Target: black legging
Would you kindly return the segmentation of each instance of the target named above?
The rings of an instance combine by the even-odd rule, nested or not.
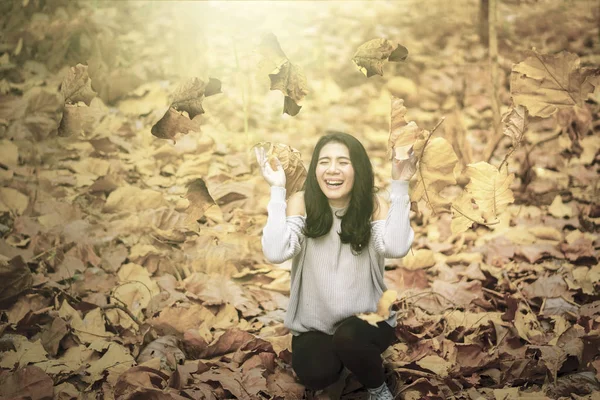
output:
[[[366,388],[378,388],[385,380],[384,371],[380,354],[395,340],[394,329],[384,321],[379,323],[377,328],[354,316],[343,321],[332,336],[318,331],[306,332],[292,338],[292,366],[301,383],[310,389],[316,390],[325,388],[337,380],[345,365]]]

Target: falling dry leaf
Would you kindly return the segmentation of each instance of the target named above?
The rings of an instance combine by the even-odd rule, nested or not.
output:
[[[198,122],[191,120],[172,107],[169,107],[161,119],[152,126],[151,131],[152,135],[158,138],[175,140],[176,137],[179,133],[186,134],[190,132],[200,132],[200,126]]]
[[[190,203],[186,211],[189,217],[189,220],[194,222],[202,217],[207,209],[216,204],[209,192],[203,179],[199,178],[189,183],[186,195],[185,196],[189,201]]]
[[[422,129],[419,128],[414,121],[407,122],[405,119],[406,109],[404,106],[404,100],[392,96],[391,106],[390,133],[388,141],[388,157],[391,161],[395,148],[395,158],[399,160],[405,160],[410,158],[409,152],[411,151]]]
[[[510,186],[514,178],[514,174],[507,175],[506,172],[501,172],[491,165],[485,162],[479,162],[467,165],[466,175],[470,180],[466,187],[467,192],[472,196],[486,221],[491,222],[495,221],[498,217],[514,199]]]
[[[452,148],[451,144],[442,138],[434,138],[429,140],[425,139],[421,139],[416,142],[413,150],[419,159],[419,165],[415,180],[411,180],[411,201],[417,201],[423,198],[427,205],[435,212],[448,211],[450,206],[450,201],[442,196],[440,192],[448,186],[456,183],[454,175],[454,169],[458,160]]]
[[[202,106],[202,102],[204,98],[221,92],[221,81],[210,77],[208,84],[198,78],[192,78],[179,86],[172,95],[173,101],[171,107],[179,111],[184,111],[188,113],[190,120],[195,118],[196,115],[203,114],[204,110]]]
[[[503,129],[503,133],[511,138],[513,147],[518,147],[522,141],[528,126],[528,112],[526,108],[520,105],[512,108],[502,117]]]
[[[260,48],[264,57],[269,59],[275,67],[273,71],[269,75],[271,85],[269,90],[279,90],[285,95],[283,112],[291,116],[297,115],[301,108],[298,104],[308,93],[306,78],[300,68],[290,62],[283,52],[275,35],[269,33],[264,36]]]
[[[383,76],[383,66],[386,61],[393,62],[405,61],[408,55],[408,50],[403,46],[386,39],[379,38],[371,40],[359,46],[354,55],[352,60],[365,76],[370,77],[377,74]]]
[[[90,106],[91,101],[96,95],[91,86],[91,82],[87,71],[88,67],[86,65],[78,64],[74,67],[71,67],[66,77],[61,84],[60,89],[65,101],[72,104],[75,104],[80,101]]]
[[[577,106],[583,106],[588,94],[593,91],[594,87],[591,82],[590,78],[597,73],[597,69],[589,68],[580,68],[580,61],[578,55],[564,51],[553,55],[545,55],[536,53],[522,62],[515,65],[512,70],[511,77],[511,90],[515,104],[525,106],[532,116],[548,117],[561,108]]]

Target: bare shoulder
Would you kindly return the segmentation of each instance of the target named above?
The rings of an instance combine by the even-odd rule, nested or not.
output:
[[[379,194],[374,194],[374,211],[372,217],[373,221],[386,219],[389,209],[389,204],[386,199]]]
[[[288,198],[287,203],[287,216],[293,216],[297,215],[304,216],[306,212],[305,213],[304,191],[300,191],[293,194]]]

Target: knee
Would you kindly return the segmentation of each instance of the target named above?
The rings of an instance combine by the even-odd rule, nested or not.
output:
[[[334,348],[337,351],[346,351],[354,349],[361,343],[361,326],[354,321],[350,319],[349,321],[342,323],[337,329],[334,334],[332,339]]]
[[[294,358],[292,356],[292,366],[300,382],[306,387],[313,390],[317,390],[325,388],[335,382],[339,378],[340,370],[344,367],[340,364],[339,366],[333,365],[326,365],[321,362],[322,360],[315,359],[315,363],[298,362],[294,362]]]

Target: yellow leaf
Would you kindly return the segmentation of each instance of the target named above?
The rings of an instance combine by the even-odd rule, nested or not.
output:
[[[440,357],[436,355],[430,355],[424,357],[416,362],[416,364],[425,369],[429,370],[433,372],[437,375],[442,378],[447,378],[449,369],[452,367],[452,364]]]
[[[107,351],[100,359],[90,362],[90,366],[86,369],[87,375],[82,375],[82,380],[90,384],[102,379],[107,375],[107,381],[113,386],[115,385],[118,378],[121,374],[130,368],[135,365],[135,361],[126,348],[116,343],[111,343]]]
[[[466,189],[472,196],[482,213],[487,222],[496,220],[498,217],[514,199],[510,185],[514,178],[514,174],[509,175],[505,172],[501,172],[495,167],[486,162],[480,162],[467,165],[466,175],[471,181],[467,184]]]
[[[563,203],[560,195],[556,195],[552,203],[549,207],[548,210],[551,215],[557,218],[569,217],[569,218],[573,216],[573,210],[570,206]]]
[[[16,190],[8,187],[4,187],[0,189],[0,212],[6,211],[13,212],[17,215],[22,215],[27,208],[29,201],[29,197]]]
[[[396,301],[398,293],[394,290],[386,290],[382,295],[378,303],[377,310],[375,313],[361,313],[356,316],[374,326],[377,326],[377,323],[383,321],[387,320],[390,316],[390,309],[393,303]]]
[[[417,201],[423,198],[431,209],[435,212],[444,210],[448,212],[450,205],[450,201],[440,195],[441,191],[448,186],[457,183],[454,174],[454,169],[458,159],[450,143],[446,140],[442,138],[433,138],[427,144],[426,139],[420,139],[415,142],[413,151],[419,158],[419,165],[415,180],[411,180],[411,187],[412,191],[411,200]]]
[[[404,106],[404,100],[396,97],[392,97],[391,106],[390,129],[390,134],[388,142],[388,150],[387,154],[389,159],[391,160],[393,153],[392,149],[396,149],[395,157],[399,160],[404,160],[409,159],[409,151],[413,146],[419,135],[422,130],[418,127],[414,121],[407,122],[405,119],[406,109]]]
[[[556,229],[557,228],[546,226],[536,226],[528,229],[528,231],[540,239],[552,240],[561,241],[563,236],[561,232]]]
[[[511,138],[513,147],[517,147],[520,143],[527,128],[528,122],[528,112],[526,108],[522,106],[517,106],[512,108],[502,117],[503,129],[503,133]]]
[[[451,224],[451,230],[453,234],[461,233],[464,232],[471,227],[474,222],[483,222],[481,210],[476,203],[474,205],[474,200],[468,192],[464,191],[452,202],[452,210],[453,216]]]
[[[8,140],[2,139],[0,142],[0,164],[1,164],[7,167],[14,168],[18,166],[19,153],[19,149],[13,142]]]
[[[126,304],[128,308],[134,315],[138,317],[142,315],[142,310],[148,306],[152,297],[160,293],[160,290],[156,282],[150,278],[150,275],[146,269],[140,265],[132,263],[128,263],[123,265],[118,272],[118,276],[121,284],[113,290],[113,296]]]
[[[503,389],[493,389],[493,392],[495,400],[519,400],[519,389],[517,388],[505,388]]]
[[[595,69],[581,69],[579,57],[575,54],[564,52],[554,55],[547,55],[537,54],[514,66],[511,75],[511,92],[515,104],[525,106],[532,116],[549,117],[560,109],[576,106],[583,106],[587,97],[594,89],[590,79]]]
[[[414,251],[414,255],[411,251],[402,259],[403,267],[408,269],[413,270],[431,267],[435,265],[434,252],[428,249],[421,249]]]
[[[161,192],[155,191],[148,189],[143,189],[133,186],[124,186],[112,191],[108,197],[104,206],[103,211],[109,213],[113,213],[125,211],[138,211],[157,208],[168,205]]]
[[[38,339],[34,342],[30,342],[24,336],[18,335],[14,335],[11,340],[13,347],[14,345],[15,350],[6,351],[2,355],[0,363],[0,368],[5,368],[12,369],[16,365],[20,368],[22,368],[28,364],[47,360],[47,353],[44,348],[40,339]]]
[[[524,315],[520,310],[515,313],[514,325],[520,337],[530,343],[536,337],[544,335],[538,328],[539,325],[536,316],[528,312]]]

